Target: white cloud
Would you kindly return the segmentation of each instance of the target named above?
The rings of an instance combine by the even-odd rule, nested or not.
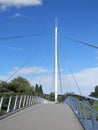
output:
[[[5,11],[6,11],[8,6],[6,5],[1,5],[0,8],[0,10]]]
[[[35,85],[36,83],[41,84],[44,88],[45,92],[54,91],[54,83],[53,70],[50,70],[42,67],[36,66],[32,66],[34,67],[28,67],[21,69],[22,70],[18,72],[13,78],[17,77],[18,76],[25,76],[30,82],[31,80],[32,79],[32,85]],[[78,72],[79,73],[74,73],[74,75],[81,90],[83,95],[88,95],[93,91],[94,91],[95,86],[98,85],[98,68],[86,68],[88,69],[84,69]],[[79,94],[79,91],[75,83],[74,82],[74,81],[71,74],[69,74],[63,75],[65,74],[61,75],[62,87],[63,93],[65,93],[69,91],[70,91],[70,87],[71,88],[71,92],[72,91]],[[19,69],[18,67],[15,67],[12,72],[8,73],[8,75],[6,76],[2,76],[1,74],[0,78],[1,80],[5,80],[15,72],[15,71]],[[59,90],[59,92],[61,87],[59,82],[58,81]],[[32,73],[34,77],[32,78]]]
[[[13,15],[13,18],[19,17],[23,16],[19,13],[17,13]]]
[[[19,17],[26,18],[27,18],[27,16],[23,14],[19,13],[14,13],[16,14],[13,14],[12,18],[19,18],[17,17],[21,18]]]
[[[3,45],[2,47],[15,51],[23,51],[25,49],[21,48],[12,46]]]
[[[1,75],[0,75],[0,81],[7,81],[5,80],[9,77]]]
[[[14,6],[20,8],[18,7],[28,6],[32,6],[37,5],[35,6],[40,5],[42,4],[42,0],[0,0],[0,9],[5,10],[9,7]]]
[[[90,94],[90,92],[94,91],[95,86],[98,85],[98,68],[88,68],[86,69],[79,71],[81,72],[75,73],[74,74],[74,75],[80,88],[82,92],[82,94]],[[72,78],[72,75],[68,75],[69,79],[70,85],[74,92],[74,88],[76,91],[76,88],[78,93],[79,93],[78,89],[75,84]]]
[[[26,67],[22,69],[17,73],[18,75],[31,74],[37,74],[46,73],[50,73],[52,71],[41,67],[35,66],[32,67],[27,67],[26,69]],[[14,68],[13,72],[10,72],[10,74],[14,73],[16,71],[20,69],[18,67],[14,67]]]
[[[88,95],[93,91],[94,91],[95,86],[98,85],[98,68],[86,68],[88,69],[84,69],[78,72],[79,73],[74,73],[74,75],[76,79],[81,91],[82,91],[82,94],[87,95]],[[20,71],[19,73],[20,75],[23,74],[37,74],[32,80],[32,84],[36,84],[37,83],[41,84],[45,87],[45,91],[46,90],[52,87],[53,91],[54,89],[54,79],[53,75],[45,75],[44,77],[44,74],[42,75],[38,75],[43,73],[44,73],[48,74],[46,73],[50,73],[52,72],[53,74],[53,70],[48,70],[44,68],[40,67],[28,67],[30,68],[25,68]],[[71,87],[71,91],[72,91],[79,94],[79,91],[73,79],[71,74],[67,74],[69,75],[62,75],[61,78],[62,83],[61,86],[62,84],[62,89],[63,93],[66,93],[68,90],[69,92]],[[58,88],[59,86],[58,90],[60,93],[60,87],[61,89],[60,83],[58,80]],[[68,81],[69,79],[70,86],[68,85]],[[62,72],[62,69],[61,70]]]

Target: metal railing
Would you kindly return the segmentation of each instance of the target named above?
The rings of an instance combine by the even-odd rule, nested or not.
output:
[[[31,106],[35,104],[42,104],[47,102],[46,100],[40,97],[26,94],[17,94],[5,93],[1,93],[0,96],[0,118],[1,120],[4,116],[5,117],[11,113],[13,113],[27,107]]]
[[[96,110],[95,112],[94,106],[94,102],[97,102],[98,104],[98,99],[96,98],[91,97],[87,96],[71,95],[73,96],[68,96],[65,100],[66,103],[71,107],[73,111],[76,115],[83,126],[85,130],[98,130],[98,113]]]

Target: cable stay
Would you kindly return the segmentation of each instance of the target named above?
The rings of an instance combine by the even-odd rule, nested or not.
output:
[[[20,68],[16,70],[6,81],[7,82],[16,74],[22,69],[23,69],[25,65],[26,65],[31,61],[34,56],[32,57],[25,62],[21,67],[18,67]]]
[[[70,71],[74,81],[79,91],[80,95],[82,95],[82,93],[77,81],[75,77],[71,68],[69,64],[67,62],[67,65]]]
[[[66,39],[79,43],[87,46],[95,49],[98,49],[98,46],[93,45],[79,40],[71,38],[72,37],[65,36]]]
[[[48,35],[51,33],[41,33],[39,34],[31,34],[19,35],[15,35],[3,37],[0,37],[0,40],[2,40],[15,39],[26,38],[30,38],[35,36],[35,37]]]
[[[27,65],[36,55],[38,53],[36,53],[32,56],[22,65],[13,73],[12,74],[12,75],[7,78],[6,82],[7,82],[15,75]]]

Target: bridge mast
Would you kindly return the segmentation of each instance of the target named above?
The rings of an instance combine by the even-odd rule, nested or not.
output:
[[[57,102],[58,88],[58,80],[57,82],[58,78],[57,74],[58,72],[58,31],[57,18],[55,21],[55,104]]]

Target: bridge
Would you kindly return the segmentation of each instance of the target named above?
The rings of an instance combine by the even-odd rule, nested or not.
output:
[[[26,129],[33,130],[31,129],[38,130],[54,130],[54,129],[58,130],[62,129],[63,130],[71,130],[69,129],[76,130],[98,130],[98,123],[97,119],[98,115],[98,112],[95,111],[93,107],[94,101],[97,101],[98,103],[98,99],[94,98],[81,96],[77,95],[67,95],[64,102],[60,104],[56,104],[55,102],[51,102],[43,98],[34,96],[32,95],[27,95],[19,94],[21,95],[15,94],[0,94],[0,115],[1,113],[0,120],[0,130],[20,130],[18,129],[24,130],[28,130]],[[83,103],[89,101],[90,104],[88,105],[85,103]],[[6,104],[5,102],[6,100]]]
[[[86,130],[98,130],[98,113],[94,108],[94,104],[96,101],[98,106],[98,99],[87,96],[83,96],[75,78],[73,74],[72,75],[74,82],[75,82],[80,93],[80,95],[73,94],[71,93],[66,96],[64,101],[61,104],[57,102],[58,96],[58,76],[57,78],[58,70],[58,53],[57,34],[57,26],[56,24],[55,31],[55,102],[51,102],[47,100],[42,97],[34,96],[34,95],[11,93],[1,93],[0,96],[0,130],[33,130],[31,129],[38,130]],[[13,77],[19,70],[23,68],[25,64],[22,66],[14,73],[7,79],[7,81]],[[72,70],[70,68],[71,72],[72,74]]]

